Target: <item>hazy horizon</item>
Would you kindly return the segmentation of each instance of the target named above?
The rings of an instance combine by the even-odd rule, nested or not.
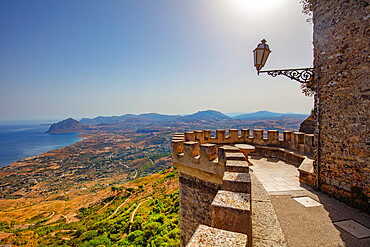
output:
[[[147,113],[175,114],[189,114],[202,110],[213,109],[223,112],[255,112],[262,109],[274,112],[289,112],[309,114],[313,105],[313,98],[306,97],[302,94],[299,83],[282,76],[273,78],[265,74],[257,75],[253,66],[252,51],[264,37],[272,51],[264,69],[274,69],[312,67],[313,59],[312,26],[306,22],[307,16],[302,14],[302,7],[298,0],[266,0],[262,2],[247,0],[231,0],[199,1],[193,0],[123,1],[71,0],[61,1],[23,0],[15,1],[5,0],[0,2],[0,34],[2,39],[0,49],[0,121],[42,120],[104,116]]]
[[[35,119],[21,120],[23,119],[17,120],[0,120],[0,125],[10,124],[16,124],[14,125],[21,124],[50,124],[64,120],[70,118],[70,117],[64,117],[66,118],[52,119]],[[116,115],[98,115],[90,117],[79,117],[77,118],[71,117],[72,118],[79,121],[84,118],[88,118],[92,119],[98,117],[107,117],[120,116],[128,114],[136,114],[134,115],[146,114],[155,113],[163,115],[177,115],[181,116],[190,115],[198,112],[204,110],[199,110],[191,113],[177,114],[166,114],[158,112],[154,112],[132,113],[127,113]],[[257,110],[259,111],[249,112],[231,112],[227,113],[219,111],[220,112],[230,117],[233,117],[244,114],[249,114],[263,111],[267,111],[269,110]],[[306,113],[284,112],[274,112],[270,111],[268,111],[274,113],[289,114],[297,114],[308,115],[311,113]],[[215,110],[213,109],[207,109],[210,110]]]

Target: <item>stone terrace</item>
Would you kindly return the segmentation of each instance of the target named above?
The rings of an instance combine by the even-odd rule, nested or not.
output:
[[[219,231],[209,231],[208,238],[204,238],[204,232],[205,226],[229,232],[239,233],[236,242],[240,243],[240,239],[248,239],[243,245],[252,246],[264,246],[272,244],[276,246],[285,246],[286,244],[275,213],[265,189],[255,176],[250,177],[248,160],[239,149],[232,145],[237,144],[254,144],[256,154],[287,160],[302,168],[300,172],[303,182],[314,183],[312,152],[314,148],[314,136],[298,132],[287,131],[283,133],[283,139],[279,139],[279,131],[268,131],[265,139],[263,130],[253,130],[253,137],[248,129],[242,129],[239,136],[239,131],[235,129],[230,129],[226,137],[226,130],[217,130],[213,138],[210,130],[196,131],[183,134],[176,134],[172,141],[173,162],[180,172],[180,231],[181,245],[195,246],[197,241],[211,244],[215,236],[210,233]],[[257,229],[252,235],[252,225],[256,225]],[[259,227],[254,221],[265,223]],[[225,245],[212,245],[215,246],[227,246]],[[207,210],[201,210],[201,206]],[[244,238],[241,234],[246,234]]]
[[[304,184],[314,185],[315,181],[312,155],[314,148],[313,135],[296,132],[283,132],[283,139],[279,139],[279,131],[267,131],[266,139],[262,130],[254,130],[251,138],[249,130],[229,130],[229,136],[225,130],[217,130],[213,138],[210,130],[188,132],[184,134],[176,134],[172,142],[173,161],[180,174],[180,229],[181,246],[334,246],[369,246],[370,220],[369,216],[313,190]],[[250,154],[249,161],[234,144],[252,144],[256,151]]]
[[[313,135],[296,132],[283,132],[283,139],[279,139],[279,131],[267,131],[266,139],[262,130],[253,130],[253,137],[249,135],[249,130],[229,130],[229,136],[225,130],[217,130],[213,138],[209,130],[189,132],[175,135],[172,142],[173,161],[180,174],[180,229],[181,246],[334,246],[370,246],[370,217],[337,201],[313,190],[305,184],[313,185],[315,181],[312,155],[314,148]],[[256,149],[249,156],[245,157],[235,144],[252,144]]]

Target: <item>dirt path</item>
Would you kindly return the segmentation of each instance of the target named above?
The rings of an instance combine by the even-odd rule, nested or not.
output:
[[[111,201],[107,203],[100,209],[97,211],[100,212],[101,211],[109,205],[117,198],[118,194],[111,200]]]
[[[122,206],[126,203],[127,199],[121,203],[116,209],[107,219],[112,218],[110,217],[114,217],[112,216],[115,215]]]
[[[155,167],[155,164],[151,158],[149,156],[148,158]]]
[[[131,218],[130,222],[132,223],[134,219],[135,215],[141,204],[142,204],[148,200],[146,200],[141,202],[140,202],[133,212]]]
[[[46,218],[51,218],[55,215],[55,211],[52,211],[52,214]]]

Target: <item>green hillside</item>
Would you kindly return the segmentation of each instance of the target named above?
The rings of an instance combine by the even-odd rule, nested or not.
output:
[[[13,233],[0,241],[1,244],[10,244],[14,246],[132,246],[179,246],[179,208],[178,175],[176,168],[168,168],[160,172],[147,177],[137,179],[118,187],[112,187],[105,192],[110,194],[103,200],[88,207],[80,208],[77,217],[80,220],[67,224],[64,218],[50,224],[46,224],[49,218],[36,217],[30,220],[30,225],[28,229],[14,229],[11,223],[1,222],[0,231]]]

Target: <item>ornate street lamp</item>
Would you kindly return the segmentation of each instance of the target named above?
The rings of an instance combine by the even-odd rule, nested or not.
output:
[[[264,38],[259,45],[253,50],[254,60],[254,66],[256,67],[258,76],[261,73],[266,73],[274,78],[278,75],[283,75],[293,80],[295,80],[303,84],[311,83],[312,84],[315,77],[314,68],[285,69],[279,70],[272,70],[260,71],[264,66],[271,51],[268,44],[266,44],[266,40]],[[319,80],[318,71],[317,69],[316,82],[316,97],[317,131],[317,164],[316,185],[319,189],[320,185],[319,177],[320,175],[320,113],[319,108],[320,110],[319,93]]]
[[[283,75],[293,80],[295,80],[301,83],[307,83],[311,82],[314,78],[314,69],[312,68],[287,69],[277,70],[271,70],[261,71],[262,67],[264,67],[264,66],[271,51],[268,44],[266,44],[266,40],[264,38],[259,45],[258,43],[257,48],[253,49],[254,59],[254,66],[256,67],[258,75],[261,73],[266,73],[271,76],[275,77],[278,75]]]

